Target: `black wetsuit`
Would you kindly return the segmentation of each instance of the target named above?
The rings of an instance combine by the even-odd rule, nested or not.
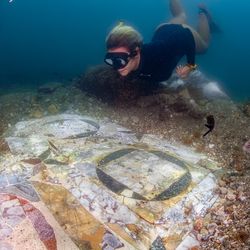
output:
[[[153,37],[151,42],[143,45],[141,51],[141,58],[138,70],[136,71],[137,75],[141,78],[147,78],[151,80],[160,82],[168,79],[177,65],[180,59],[185,55],[187,56],[187,63],[194,65],[195,63],[195,43],[193,35],[189,29],[177,24],[166,24],[157,29]]]

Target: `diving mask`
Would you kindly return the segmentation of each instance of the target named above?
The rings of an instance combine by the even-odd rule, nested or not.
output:
[[[104,62],[109,65],[113,67],[116,70],[121,69],[125,67],[126,67],[129,62],[130,58],[136,57],[137,53],[138,52],[134,51],[130,53],[122,52],[108,52],[105,57]]]

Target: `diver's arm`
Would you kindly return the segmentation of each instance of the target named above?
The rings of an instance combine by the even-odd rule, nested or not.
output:
[[[183,67],[183,65],[179,65],[178,67],[177,65],[176,72],[180,78],[186,78],[192,70],[188,65],[184,65]]]
[[[179,77],[184,78],[188,77],[189,73],[196,69],[197,65],[195,64],[194,59],[196,57],[192,56],[189,59],[188,57],[187,64],[183,66],[184,65],[181,65],[177,66],[177,67],[176,71],[179,76]]]
[[[195,43],[193,42],[187,41],[187,43],[185,45],[186,49],[185,47],[186,54],[185,52],[187,61],[186,67],[187,65],[190,69],[190,73],[193,70],[195,70],[197,66],[195,63],[195,58],[196,52]]]
[[[195,70],[197,66],[196,67],[195,60],[195,45],[193,44],[186,44],[186,49],[185,47],[187,62],[187,64],[183,66],[181,65],[177,67],[176,71],[180,78],[186,78],[189,74],[191,71]]]
[[[195,65],[189,64],[188,64],[184,65],[185,66],[181,65],[177,66],[176,73],[180,76],[178,77],[184,78],[188,77],[188,76],[192,71],[196,69],[197,66],[194,64]]]
[[[186,56],[187,58],[187,62],[186,66],[188,67],[190,72],[196,69],[197,67],[197,65],[195,63],[195,48],[193,47],[189,48],[187,48]]]

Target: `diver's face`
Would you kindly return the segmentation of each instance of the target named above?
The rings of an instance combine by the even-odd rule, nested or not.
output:
[[[130,72],[134,71],[138,68],[139,64],[140,58],[139,48],[136,48],[137,55],[136,55],[132,57],[128,57],[128,63],[124,67],[117,69],[118,73],[122,76],[127,76]],[[117,48],[113,48],[108,50],[108,53],[125,53],[129,55],[130,53],[129,49],[126,47],[119,47]]]

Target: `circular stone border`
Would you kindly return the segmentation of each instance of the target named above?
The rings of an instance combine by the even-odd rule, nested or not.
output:
[[[149,150],[134,148],[126,148],[114,152],[109,154],[100,160],[97,165],[96,172],[99,179],[106,187],[115,193],[123,196],[128,197],[121,193],[125,190],[129,190],[131,194],[128,198],[131,198],[139,200],[156,201],[166,200],[171,198],[179,194],[183,191],[188,187],[190,183],[192,178],[186,163],[182,161],[178,158],[174,156],[161,151],[155,150]],[[133,191],[127,186],[119,182],[112,177],[105,173],[101,168],[108,163],[134,151],[145,151],[153,154],[164,160],[166,160],[177,165],[185,170],[186,172],[182,177],[171,185],[165,190],[154,198],[150,200],[147,199],[141,195]]]

